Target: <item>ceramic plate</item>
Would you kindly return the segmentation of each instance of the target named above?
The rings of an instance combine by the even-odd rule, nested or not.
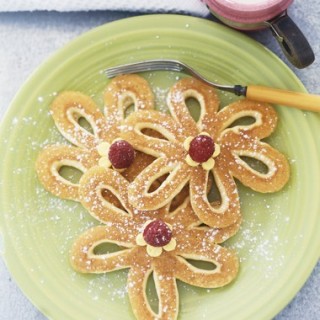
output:
[[[102,71],[109,66],[151,58],[174,58],[186,62],[211,79],[222,83],[261,84],[300,91],[304,91],[303,86],[291,71],[276,57],[263,47],[243,35],[212,22],[192,17],[169,15],[154,15],[133,18],[111,23],[86,33],[68,45],[43,64],[25,84],[14,100],[1,126],[1,153],[2,162],[0,170],[1,183],[0,222],[4,245],[4,255],[8,268],[23,291],[38,308],[50,319],[133,319],[126,291],[126,270],[100,275],[80,275],[72,270],[68,261],[68,253],[72,242],[80,233],[96,223],[79,204],[59,199],[46,192],[38,182],[34,169],[35,160],[39,151],[48,143],[66,143],[56,129],[49,113],[49,105],[57,94],[64,90],[79,90],[93,97],[98,104],[102,107],[102,91],[109,81]],[[319,256],[320,233],[317,229],[320,224],[320,179],[313,179],[320,176],[320,142],[318,135],[320,120],[318,115],[276,105],[280,120],[277,130],[267,141],[287,155],[291,165],[291,178],[289,183],[281,192],[265,195],[256,193],[239,184],[244,222],[240,232],[225,245],[237,250],[242,263],[238,278],[229,287],[213,290],[198,289],[179,282],[180,302],[180,319],[228,319],[270,319],[282,309],[294,296],[309,276]],[[165,97],[169,87],[183,75],[169,72],[155,72],[142,74],[152,86],[157,98],[158,109],[165,110]],[[236,98],[231,95],[220,93],[222,104],[227,104]]]

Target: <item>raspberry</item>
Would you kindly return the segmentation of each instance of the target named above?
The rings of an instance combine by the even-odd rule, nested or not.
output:
[[[212,138],[206,135],[199,135],[193,139],[190,144],[189,153],[190,157],[196,162],[201,163],[206,162],[213,154],[215,150],[215,146],[214,142]]]
[[[127,168],[132,164],[134,160],[135,154],[134,150],[131,144],[124,140],[118,140],[111,144],[108,155],[110,161],[114,168],[119,169],[123,169]]]
[[[143,235],[144,240],[150,245],[156,247],[161,247],[167,245],[171,240],[172,236],[172,232],[166,223],[161,220],[155,220],[148,224],[145,228]]]

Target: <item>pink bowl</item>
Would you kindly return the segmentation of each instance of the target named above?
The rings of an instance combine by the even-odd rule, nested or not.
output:
[[[201,0],[208,6],[210,10],[220,21],[233,28],[245,31],[267,28],[271,29],[273,35],[278,42],[282,50],[289,61],[298,68],[304,68],[308,66],[314,61],[315,57],[312,49],[308,41],[299,28],[287,14],[286,10],[293,0]]]
[[[292,0],[203,0],[213,12],[226,19],[232,21],[243,24],[254,24],[269,20],[273,18],[286,10],[289,5],[294,1]]]

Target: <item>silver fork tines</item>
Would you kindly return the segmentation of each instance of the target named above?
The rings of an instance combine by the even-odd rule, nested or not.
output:
[[[180,72],[183,71],[184,67],[181,63],[173,60],[148,60],[144,61],[128,64],[112,67],[105,70],[107,76],[110,78],[121,74],[136,73],[148,71],[156,71],[163,70]]]
[[[223,85],[212,82],[206,79],[192,68],[186,64],[177,60],[165,59],[158,59],[154,60],[147,60],[108,68],[104,71],[109,79],[118,75],[137,73],[149,71],[160,71],[158,70],[181,72],[188,74],[218,89],[226,91],[231,92],[237,95],[246,95],[246,87],[239,85]]]

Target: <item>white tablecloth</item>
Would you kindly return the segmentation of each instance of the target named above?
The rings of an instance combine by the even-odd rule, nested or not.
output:
[[[149,12],[169,12],[190,13],[194,15],[204,15],[208,13],[206,6],[199,0],[131,0],[127,1],[121,0],[70,0],[66,1],[62,0],[0,0],[0,11],[9,12],[24,11],[47,10],[66,11],[64,12],[77,11],[110,10]]]

